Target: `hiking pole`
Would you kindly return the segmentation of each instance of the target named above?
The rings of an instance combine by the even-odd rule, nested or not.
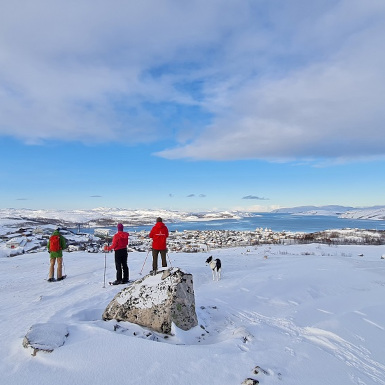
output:
[[[167,251],[167,255],[170,265],[171,269],[172,267],[172,265],[170,257]]]
[[[144,263],[141,270],[139,274],[142,275],[142,272],[146,262],[147,258],[149,254],[150,250],[148,250]]]
[[[108,247],[108,234],[106,238],[107,240],[107,245],[105,245],[104,248],[104,258],[105,256],[104,261],[104,283],[103,288],[105,288],[106,274],[106,246]]]
[[[104,283],[103,288],[105,288],[106,274],[106,250],[104,253],[104,258],[105,256],[104,261]]]

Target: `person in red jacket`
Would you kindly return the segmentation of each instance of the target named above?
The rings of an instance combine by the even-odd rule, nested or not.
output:
[[[128,283],[129,279],[129,271],[127,263],[128,253],[127,249],[128,243],[129,233],[123,231],[123,224],[119,223],[117,226],[118,231],[113,237],[111,246],[106,246],[105,249],[106,251],[115,250],[115,258],[116,276],[116,280],[111,284],[115,285]]]
[[[163,222],[162,218],[158,217],[156,223],[153,227],[150,232],[149,237],[153,239],[152,245],[153,267],[152,273],[155,274],[158,268],[158,254],[161,253],[162,267],[167,267],[167,263],[166,259],[167,249],[166,240],[169,234],[168,229]]]

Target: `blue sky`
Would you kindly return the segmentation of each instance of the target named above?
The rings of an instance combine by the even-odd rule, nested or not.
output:
[[[361,207],[384,204],[385,178],[385,53],[383,39],[385,32],[385,3],[380,0],[290,0],[210,0],[144,0],[139,2],[116,0],[107,2],[86,0],[70,1],[5,1],[1,3],[0,24],[0,203],[2,208],[50,208],[67,209],[105,207],[168,209],[192,211],[219,210],[269,211],[281,207],[334,204]]]

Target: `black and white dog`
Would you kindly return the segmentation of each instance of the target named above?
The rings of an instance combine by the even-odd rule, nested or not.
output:
[[[217,282],[218,281],[221,279],[221,260],[217,258],[218,259],[213,259],[213,257],[211,256],[206,260],[206,264],[209,265],[212,270],[213,279],[214,281],[216,277]]]

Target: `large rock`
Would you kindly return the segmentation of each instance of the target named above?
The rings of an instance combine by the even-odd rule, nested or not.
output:
[[[109,320],[114,319],[120,321],[126,321],[150,328],[155,331],[167,334],[171,333],[172,322],[179,328],[186,331],[197,325],[198,323],[195,307],[195,301],[192,275],[184,273],[178,268],[172,268],[158,273],[154,276],[148,275],[125,288],[119,293],[114,298],[107,307],[102,316],[104,320]]]

